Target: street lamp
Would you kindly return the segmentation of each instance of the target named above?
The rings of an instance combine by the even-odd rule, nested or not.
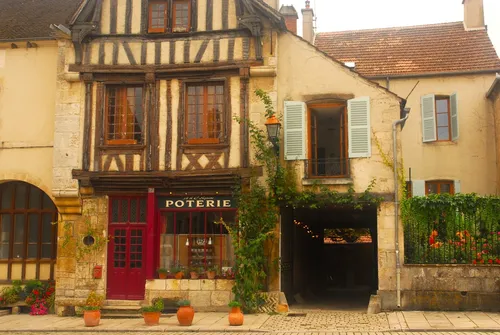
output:
[[[274,115],[270,117],[269,117],[266,122],[265,124],[267,129],[268,135],[268,140],[272,143],[274,151],[275,151],[276,155],[279,155],[279,137],[281,125],[278,119]]]

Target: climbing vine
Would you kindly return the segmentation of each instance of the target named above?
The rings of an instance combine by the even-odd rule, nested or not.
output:
[[[371,192],[376,184],[374,178],[365,191],[357,194],[351,184],[347,192],[337,192],[317,183],[304,190],[299,190],[297,183],[296,167],[292,161],[282,165],[278,156],[269,142],[266,133],[253,122],[235,117],[236,121],[243,122],[247,125],[253,150],[253,166],[262,166],[264,178],[252,177],[249,184],[241,186],[235,191],[238,202],[238,222],[225,222],[221,219],[219,223],[224,225],[232,236],[236,256],[235,267],[235,283],[233,290],[236,300],[240,301],[244,310],[248,312],[255,312],[263,301],[260,294],[265,286],[265,281],[269,276],[270,270],[279,263],[267,256],[265,245],[274,245],[273,240],[277,238],[276,233],[276,226],[279,216],[279,207],[284,206],[315,208],[338,206],[343,206],[361,210],[366,207],[378,207],[383,198]],[[276,115],[273,105],[272,100],[267,93],[259,89],[254,92],[265,105],[265,116],[268,118]]]

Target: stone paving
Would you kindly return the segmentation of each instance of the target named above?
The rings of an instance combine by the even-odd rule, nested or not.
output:
[[[100,326],[93,328],[85,328],[81,317],[59,317],[54,315],[38,316],[32,316],[24,314],[0,316],[0,334],[18,332],[28,334],[35,333],[40,334],[54,332],[61,334],[66,332],[77,333],[90,333],[105,332],[109,334],[121,332],[133,333],[162,332],[190,333],[195,332],[213,333],[256,332],[292,334],[296,333],[321,335],[338,334],[347,334],[351,332],[368,334],[376,332],[393,334],[399,332],[410,333],[419,332],[462,332],[467,335],[476,332],[500,332],[500,313],[472,312],[426,312],[414,311],[390,312],[370,315],[360,312],[313,310],[294,310],[287,315],[277,315],[259,314],[245,315],[244,325],[239,327],[232,327],[228,325],[227,313],[207,313],[197,312],[192,326],[186,327],[178,326],[175,315],[163,315],[158,326],[146,326],[141,318],[113,319],[102,319]]]

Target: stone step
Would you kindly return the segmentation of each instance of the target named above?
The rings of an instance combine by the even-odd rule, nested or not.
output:
[[[138,310],[142,307],[140,306],[135,305],[127,306],[118,305],[116,306],[115,306],[106,305],[102,306],[101,310],[110,311],[140,311]]]
[[[103,305],[106,306],[139,306],[139,307],[143,304],[143,300],[105,300]]]

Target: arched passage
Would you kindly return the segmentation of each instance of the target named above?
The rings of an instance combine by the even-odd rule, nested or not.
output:
[[[53,224],[57,219],[58,212],[56,207],[48,195],[36,186],[20,181],[8,181],[0,184],[0,281],[39,279],[44,280],[54,279],[57,247],[57,225]]]

